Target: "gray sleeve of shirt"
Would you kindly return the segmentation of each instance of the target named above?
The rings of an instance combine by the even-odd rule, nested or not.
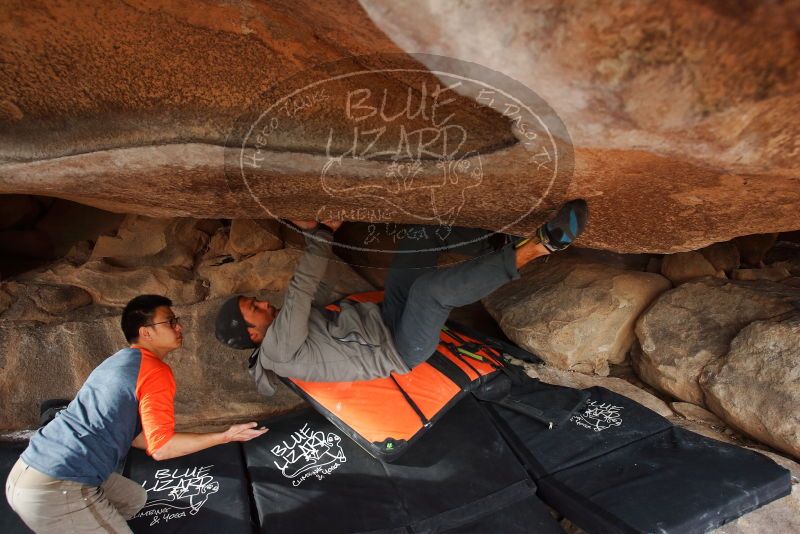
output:
[[[323,308],[330,303],[331,297],[334,295],[333,288],[329,282],[328,277],[324,276],[320,281],[318,288],[313,298],[312,305],[318,308]]]
[[[321,281],[325,273],[331,251],[332,234],[326,229],[318,228],[311,232],[311,235],[306,237],[306,248],[288,285],[282,307],[266,334],[264,355],[274,362],[288,362],[301,349],[307,338],[309,317]]]
[[[275,389],[273,385],[270,381],[266,371],[260,364],[260,362],[254,362],[248,367],[248,371],[251,377],[254,381],[256,385],[257,392],[263,396],[272,397],[275,393]]]

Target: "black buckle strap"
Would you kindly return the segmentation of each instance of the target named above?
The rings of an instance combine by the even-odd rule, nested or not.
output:
[[[500,370],[510,379],[514,385],[520,385],[524,383],[529,377],[522,368],[511,364],[503,366]]]
[[[470,386],[471,382],[467,374],[458,367],[453,361],[448,358],[437,350],[427,361],[431,366],[453,382],[462,390],[466,390]]]
[[[414,401],[402,387],[393,375],[389,375],[409,405],[415,412],[418,416],[423,424],[426,428],[430,427],[432,424],[430,420],[426,417],[418,406]]]
[[[548,427],[548,429],[553,429],[556,424],[557,423],[550,418],[546,417],[545,413],[539,409],[519,401],[507,397],[499,400],[484,399],[480,399],[484,402],[488,402],[516,412],[526,416]]]

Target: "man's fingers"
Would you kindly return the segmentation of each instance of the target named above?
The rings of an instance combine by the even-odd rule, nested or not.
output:
[[[253,439],[262,435],[268,431],[268,428],[262,428],[255,430],[247,430],[243,432],[237,436],[237,441],[248,441]]]
[[[247,423],[237,424],[231,426],[226,433],[228,437],[227,439],[231,441],[236,441],[240,440],[241,435],[248,432],[252,432],[254,428],[258,426],[258,423],[254,422]]]
[[[256,428],[259,423],[253,422],[235,425],[231,428],[233,437],[234,440],[241,441],[247,441],[264,434],[269,430],[265,427]]]

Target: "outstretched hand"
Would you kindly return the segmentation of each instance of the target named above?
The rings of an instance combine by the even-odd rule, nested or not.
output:
[[[258,423],[254,422],[232,425],[229,429],[224,432],[226,442],[236,441],[243,442],[253,439],[262,435],[269,430],[265,427],[256,428]]]

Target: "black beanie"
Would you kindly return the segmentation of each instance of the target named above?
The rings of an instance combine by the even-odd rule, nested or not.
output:
[[[241,313],[239,306],[240,295],[235,295],[224,302],[217,315],[215,326],[215,334],[217,339],[222,343],[232,348],[241,349],[255,348],[257,346],[250,338],[247,329],[248,327]]]

